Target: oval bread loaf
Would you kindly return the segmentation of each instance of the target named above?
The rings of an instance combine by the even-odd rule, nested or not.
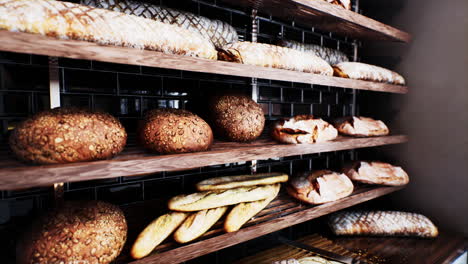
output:
[[[197,191],[207,191],[218,190],[231,189],[240,187],[244,187],[260,185],[266,185],[284,182],[288,181],[289,176],[287,174],[274,172],[272,173],[262,173],[251,175],[226,176],[222,177],[211,178],[200,182],[196,184]]]
[[[315,118],[311,115],[298,115],[290,118],[281,120],[276,122],[271,132],[272,138],[281,143],[296,144],[307,144],[329,141],[336,139],[338,135],[338,132],[332,125],[321,119]]]
[[[339,118],[334,121],[334,125],[339,133],[350,136],[358,137],[379,136],[383,136],[388,135],[390,131],[387,126],[383,122],[379,120],[375,120],[371,118],[367,117],[348,116],[346,117]]]
[[[408,184],[409,180],[408,174],[400,167],[394,166],[390,164],[381,162],[371,162],[359,161],[351,164],[343,169],[343,173],[345,173],[351,180],[368,184],[378,184],[392,186],[400,186]]]
[[[227,210],[227,206],[204,210],[191,214],[182,224],[177,230],[174,234],[174,240],[180,243],[185,243],[193,240],[199,237],[209,230],[224,214]]]
[[[361,80],[379,82],[389,83],[399,85],[405,85],[405,79],[399,74],[393,71],[377,66],[363,63],[355,62],[342,62],[333,66],[334,75],[339,77],[346,78]]]
[[[185,211],[187,212],[204,210],[219,207],[246,202],[256,201],[265,199],[272,196],[279,184],[270,185],[247,187],[218,191],[211,191],[195,193],[187,195],[180,195],[172,198],[168,203],[169,209],[176,211]]]
[[[46,164],[76,162],[97,160],[110,158],[121,152],[126,144],[127,135],[123,126],[118,120],[109,114],[98,112],[93,112],[88,110],[75,108],[57,108],[41,112],[29,118],[17,126],[12,133],[9,139],[9,144],[14,154],[20,159],[35,163]]]

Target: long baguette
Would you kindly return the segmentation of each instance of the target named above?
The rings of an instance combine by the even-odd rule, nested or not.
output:
[[[234,207],[227,216],[224,225],[224,230],[227,232],[233,232],[238,230],[248,221],[254,216],[266,207],[277,195],[280,189],[280,185],[277,186],[273,194],[268,199],[258,201],[242,203],[239,204]]]
[[[177,228],[178,228],[189,215],[188,213],[174,212],[169,213],[161,216],[156,219],[149,224],[139,235],[133,245],[131,249],[131,256],[135,259],[139,259],[144,257],[151,253],[157,245],[158,245],[163,241]]]
[[[211,42],[200,35],[174,25],[166,24],[152,20],[102,9],[66,2],[62,2],[50,0],[0,0],[0,29],[37,34],[64,39],[72,39],[93,42],[104,45],[113,45],[158,51],[166,53],[199,57],[210,59],[217,59],[217,53]]]
[[[189,216],[177,230],[174,234],[174,240],[180,243],[185,243],[193,240],[201,236],[213,226],[224,214],[227,210],[228,206],[223,206],[225,207],[221,207],[205,210],[200,211]]]
[[[324,60],[313,54],[301,52],[293,49],[261,43],[243,42],[239,42],[226,45],[218,54],[219,59],[222,60],[240,63],[259,66],[276,68],[325,75],[330,76],[334,73],[332,67]]]
[[[176,211],[183,211],[187,212],[204,210],[219,207],[246,202],[256,201],[265,199],[271,196],[275,191],[278,184],[271,185],[248,187],[232,189],[221,191],[213,191],[201,192],[188,195],[180,195],[172,198],[168,203],[169,209]]]
[[[205,17],[196,15],[192,13],[186,12],[165,7],[146,2],[142,2],[129,0],[81,0],[81,4],[107,9],[132,15],[140,16],[146,18],[151,19],[168,24],[174,24],[178,26],[200,34],[211,41],[218,49],[229,43],[233,43],[238,41],[238,36],[236,31],[232,26],[225,22],[218,20],[212,20]]]
[[[330,217],[329,224],[333,232],[337,235],[362,235],[385,236],[406,236],[429,237],[436,237],[438,234],[438,229],[428,218],[420,214],[395,211],[348,211],[346,212],[340,212],[335,214]]]
[[[212,178],[200,182],[196,185],[197,191],[204,191],[219,190],[260,185],[266,185],[289,181],[288,180],[288,175],[283,173],[261,173],[253,175],[246,175],[228,176]]]

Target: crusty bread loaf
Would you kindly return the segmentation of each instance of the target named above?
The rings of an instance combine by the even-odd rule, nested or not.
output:
[[[287,174],[274,172],[272,173],[260,173],[252,175],[246,175],[228,176],[211,178],[200,182],[196,184],[197,191],[208,191],[230,189],[241,187],[244,187],[260,185],[267,185],[284,182],[288,180],[289,176]]]
[[[428,237],[437,237],[438,231],[437,227],[426,217],[420,214],[406,212],[392,211],[346,211],[333,214],[329,220],[329,226],[336,235],[360,235],[383,236],[405,236]]]
[[[331,125],[321,119],[317,119],[310,115],[299,115],[294,117],[276,122],[272,130],[272,137],[279,142],[293,144],[310,143],[314,143],[328,141],[336,139],[338,135],[338,131]]]
[[[332,4],[340,6],[348,10],[351,10],[351,0],[323,0],[325,1]]]
[[[280,185],[276,183],[276,188],[270,197],[263,200],[258,201],[241,203],[235,206],[230,212],[227,216],[224,225],[224,230],[227,232],[233,232],[238,230],[248,221],[267,206],[277,195],[280,189]]]
[[[264,114],[261,107],[249,97],[241,95],[227,95],[223,96],[217,96],[210,99],[208,105],[209,117],[210,115],[209,122],[212,124],[213,128],[220,136],[232,141],[243,142],[253,141],[260,136],[264,128],[265,120]]]
[[[111,10],[121,12],[132,15],[135,15],[169,24],[174,24],[178,26],[198,33],[208,39],[218,48],[220,48],[229,43],[233,43],[238,41],[238,36],[236,31],[232,26],[225,22],[218,20],[212,20],[205,17],[196,15],[191,13],[165,7],[146,2],[127,0],[81,0],[82,4]]]
[[[405,85],[405,79],[401,75],[397,73],[384,68],[372,65],[356,62],[342,62],[333,66],[334,74],[336,76],[346,78],[361,80],[379,82],[389,83],[399,85]]]
[[[333,123],[338,132],[345,135],[358,137],[379,136],[383,136],[388,135],[390,131],[387,126],[383,122],[379,120],[375,120],[371,118],[365,117],[350,116],[336,119]]]
[[[121,123],[115,118],[109,114],[74,108],[57,108],[41,112],[27,119],[16,127],[9,138],[9,144],[14,154],[20,159],[35,163],[43,164],[62,163],[88,161],[111,158],[122,151],[126,143],[127,135]]]
[[[352,182],[346,175],[326,170],[320,170],[318,171],[301,173],[298,176],[291,179],[286,189],[290,195],[304,202],[312,204],[322,204],[340,199],[350,195],[354,188]]]
[[[139,259],[144,257],[151,253],[154,249],[180,226],[189,215],[188,213],[176,212],[170,212],[166,214],[159,217],[150,223],[138,236],[131,249],[131,256],[135,259]]]
[[[280,46],[294,49],[302,52],[311,53],[321,58],[331,65],[337,64],[341,62],[345,62],[349,61],[349,60],[345,53],[337,50],[314,44],[304,44],[296,41],[281,39],[276,43]]]
[[[98,201],[89,201],[83,202],[66,202],[60,207],[37,219],[20,240],[18,244],[17,253],[17,264],[79,263],[100,264],[106,264],[112,262],[120,253],[125,243],[127,236],[127,224],[123,213],[117,206]]]
[[[358,161],[350,164],[343,169],[343,173],[347,175],[351,180],[364,183],[371,184],[378,184],[392,186],[399,186],[408,184],[409,180],[409,176],[401,167],[393,166],[391,164],[380,162],[372,162]]]
[[[140,140],[144,147],[150,150],[164,154],[175,153],[181,153],[203,151],[207,151],[213,142],[213,134],[209,125],[202,119],[198,116],[188,111],[180,109],[155,109],[147,113],[145,119],[138,132]]]
[[[183,223],[177,230],[174,234],[174,240],[180,243],[185,243],[193,240],[199,237],[209,230],[224,214],[227,210],[228,206],[224,206],[211,209],[204,210],[191,214]]]
[[[177,26],[171,25],[140,17],[67,2],[48,0],[0,0],[0,29],[38,34],[57,38],[89,41],[104,45],[113,45],[152,50],[167,53],[192,56],[213,59],[217,59],[217,53],[212,43],[199,34]]]
[[[195,193],[187,195],[180,195],[172,198],[168,203],[169,209],[176,211],[198,211],[245,202],[256,201],[265,199],[271,196],[275,191],[278,184],[273,185],[247,187],[218,191],[211,191]]]
[[[238,42],[236,43],[226,45],[218,54],[219,59],[222,60],[258,66],[268,67],[305,72],[330,76],[333,75],[333,70],[327,62],[315,55],[298,51],[293,49],[261,43],[243,42]]]

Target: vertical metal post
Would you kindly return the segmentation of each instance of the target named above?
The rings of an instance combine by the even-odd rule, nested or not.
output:
[[[352,94],[353,95],[352,100],[352,105],[351,114],[354,116],[358,115],[357,106],[356,107],[357,101],[357,90],[355,89],[353,89]],[[353,43],[353,61],[356,62],[358,61],[358,50],[359,42],[356,40],[354,40]],[[352,150],[351,153],[351,159],[354,160],[358,159],[357,152],[356,150]],[[359,13],[359,0],[356,0],[355,3],[354,11],[357,13]]]
[[[60,77],[58,63],[58,57],[49,57],[49,86],[50,108],[52,109],[61,106],[60,97],[60,86],[59,79]],[[64,198],[64,182],[54,183],[54,201],[56,206],[62,205]]]
[[[257,9],[252,9],[251,17],[252,19],[252,31],[251,36],[252,42],[257,42],[258,26],[258,24]],[[252,99],[256,102],[258,101],[259,88],[258,87],[257,78],[252,78],[251,83],[252,92],[251,95]],[[252,160],[250,166],[251,173],[253,174],[257,172],[257,160]]]

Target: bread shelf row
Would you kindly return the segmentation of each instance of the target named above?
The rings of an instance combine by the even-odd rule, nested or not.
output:
[[[233,0],[222,0],[221,2],[227,3],[248,8],[255,8],[264,13],[268,13],[283,19],[297,22],[301,24],[312,26],[327,31],[354,38],[369,40],[390,41],[403,42],[407,43],[411,41],[411,36],[410,34],[360,14],[326,2],[327,1],[293,0],[282,1],[276,0],[265,0],[261,1],[255,0],[243,0],[239,1]]]
[[[376,198],[393,192],[401,189],[404,187],[386,187],[362,186],[355,189],[352,195],[334,202],[327,203],[322,205],[314,206],[303,204],[285,194],[281,194],[262,211],[246,224],[243,228],[236,232],[228,233],[224,233],[221,222],[217,223],[214,227],[200,238],[193,242],[186,244],[178,244],[174,242],[169,242],[162,244],[155,249],[152,254],[140,260],[132,261],[126,253],[137,234],[129,234],[128,242],[130,241],[123,250],[123,254],[115,262],[120,263],[144,264],[155,263],[179,263],[229,247],[303,222]],[[129,230],[140,230],[158,214],[148,214],[148,212],[158,211],[149,208],[159,208],[162,204],[159,202],[151,204],[148,203],[137,207],[133,206],[124,209],[128,218]]]
[[[297,145],[279,144],[270,139],[259,139],[250,143],[241,143],[217,141],[213,145],[210,151],[183,154],[157,155],[147,152],[142,147],[128,146],[123,152],[113,159],[98,161],[73,163],[57,165],[43,165],[39,166],[27,165],[15,159],[8,151],[4,151],[0,163],[0,190],[7,190],[20,189],[41,186],[49,186],[59,182],[71,182],[113,178],[123,176],[140,176],[163,171],[175,171],[186,170],[199,167],[249,161],[308,154],[387,145],[408,142],[408,137],[404,135],[391,135],[380,137],[362,138],[340,137],[334,141],[312,144],[301,144]]]
[[[234,76],[258,78],[292,82],[308,83],[312,84],[373,91],[404,94],[408,92],[408,87],[406,86],[326,76],[315,74],[249,65],[230,62],[225,62],[185,56],[166,54],[159,52],[121,47],[110,46],[106,46],[84,41],[69,40],[57,39],[34,34],[4,31],[0,31],[0,50],[4,51],[66,58],[92,60],[106,62],[181,70],[188,71]]]

